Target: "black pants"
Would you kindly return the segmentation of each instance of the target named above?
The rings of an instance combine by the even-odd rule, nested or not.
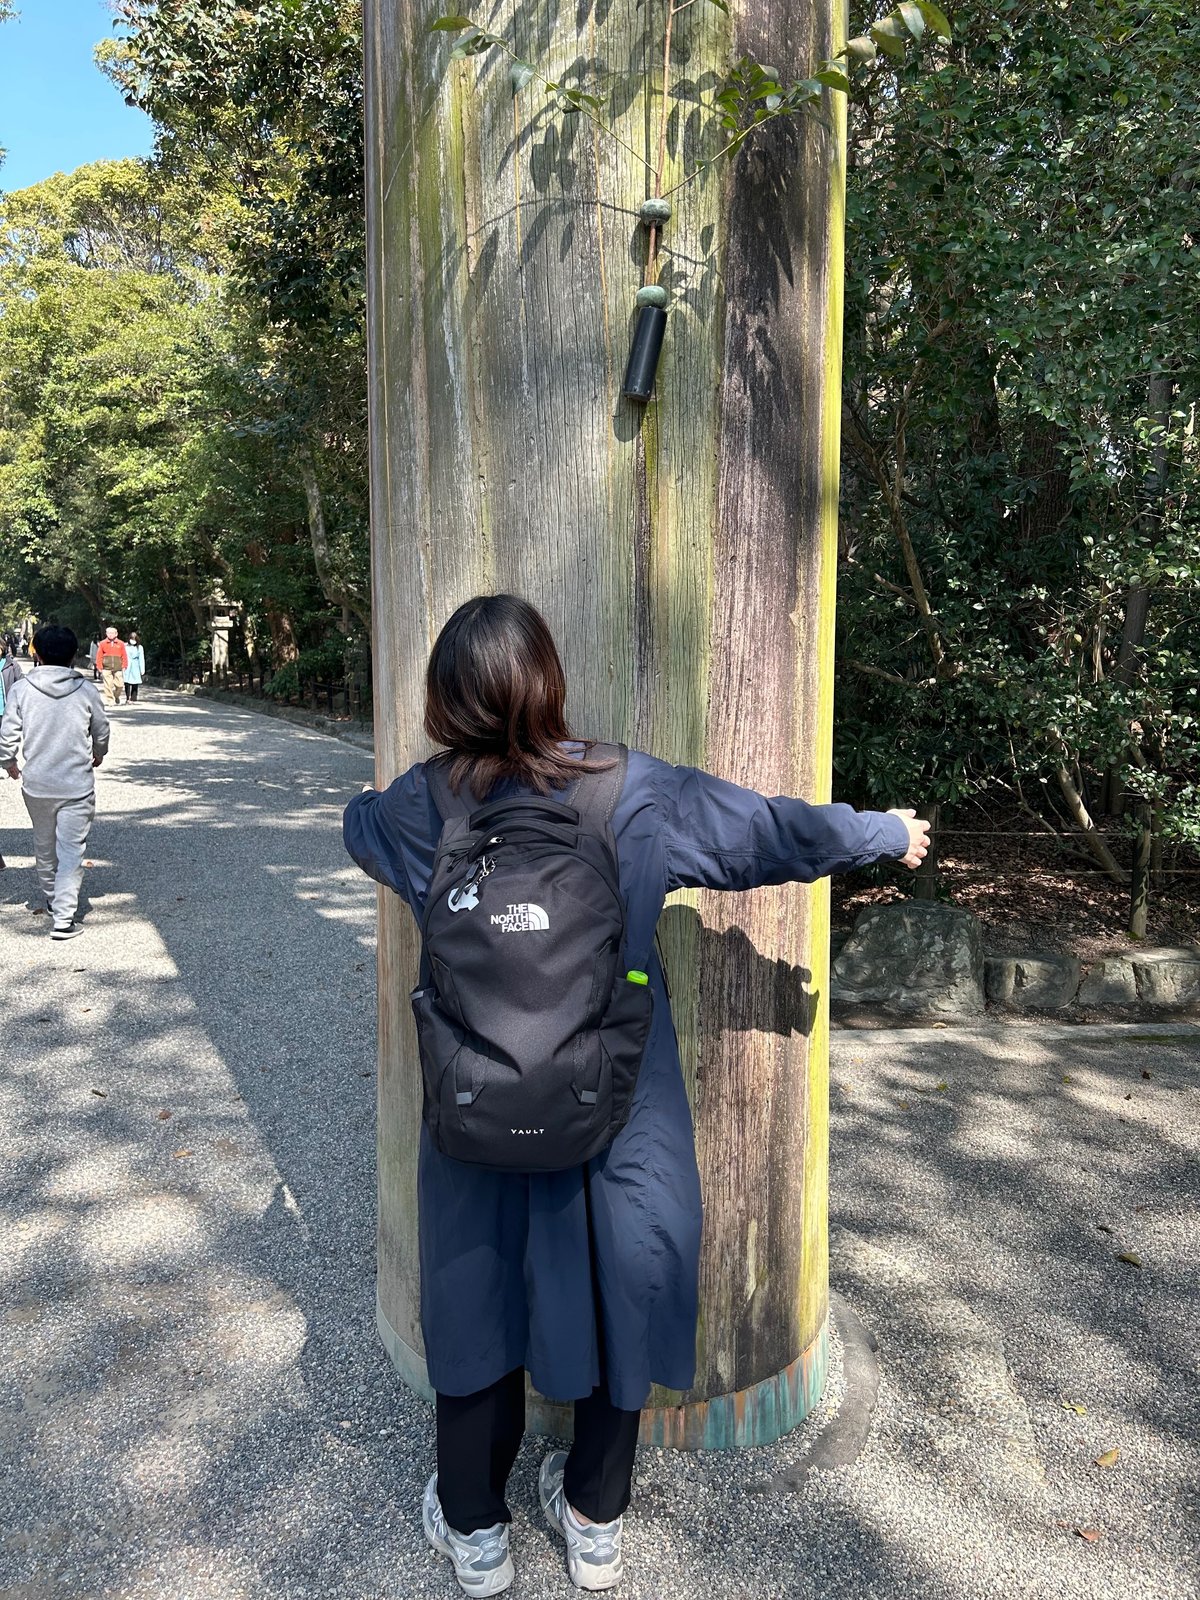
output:
[[[138,694],[139,684],[125,684],[125,695],[126,703],[136,702],[138,698]]]
[[[511,1519],[505,1500],[506,1483],[521,1444],[525,1423],[525,1373],[520,1367],[486,1389],[464,1397],[437,1394],[437,1448],[438,1494],[448,1525],[463,1535]],[[622,1515],[628,1504],[641,1411],[623,1411],[612,1405],[603,1382],[589,1398],[574,1402],[574,1442],[567,1460],[564,1485],[566,1499],[573,1509],[594,1522],[608,1522]]]

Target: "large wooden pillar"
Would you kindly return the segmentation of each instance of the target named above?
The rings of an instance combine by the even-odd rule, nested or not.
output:
[[[616,0],[606,6],[499,0],[476,17],[549,73],[601,93],[626,149],[578,115],[553,114],[535,81],[514,96],[505,59],[495,52],[446,65],[452,39],[428,31],[439,0],[366,0],[366,39],[376,727],[380,783],[428,752],[421,731],[422,670],[436,632],[455,606],[476,591],[515,590],[543,608],[559,639],[571,687],[567,711],[577,732],[625,741],[767,791],[829,797],[840,366],[844,104],[827,95],[824,120],[772,123],[736,159],[678,193],[664,241],[669,323],[655,401],[643,411],[618,398],[645,244],[637,213],[657,149],[664,6],[656,0]],[[827,889],[818,885],[727,896],[690,892],[666,912],[662,934],[694,1114],[706,1212],[696,1391],[658,1397],[645,1422],[646,1440],[684,1446],[764,1443],[797,1423],[821,1393],[827,1352]],[[415,1184],[420,1081],[407,997],[418,962],[413,920],[393,895],[380,895],[379,1328],[396,1364],[415,1387],[425,1387],[418,1314]],[[713,81],[745,52],[797,80],[844,38],[843,0],[733,0],[730,15],[700,0],[676,16],[673,79],[686,80],[669,125],[667,187],[694,161]]]

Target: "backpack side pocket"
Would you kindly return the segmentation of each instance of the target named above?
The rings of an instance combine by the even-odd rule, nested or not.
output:
[[[617,977],[600,1032],[601,1046],[611,1067],[611,1138],[623,1127],[628,1117],[648,1039],[653,1015],[653,994],[649,985],[631,983],[621,971]]]
[[[442,1010],[435,990],[431,987],[419,987],[412,992],[411,1000],[416,1026],[423,1080],[423,1119],[435,1143],[440,1145],[438,1137],[442,1086],[447,1072],[451,1073],[464,1042],[465,1032]]]

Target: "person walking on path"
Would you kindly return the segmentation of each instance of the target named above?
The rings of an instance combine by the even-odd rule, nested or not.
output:
[[[110,728],[98,691],[72,668],[79,642],[69,628],[50,625],[38,629],[33,640],[35,666],[9,694],[0,728],[0,761],[12,779],[23,779],[23,799],[33,827],[35,862],[41,892],[52,915],[51,938],[70,939],[83,931],[76,919],[88,833],[95,813],[95,769],[100,766],[109,747]],[[16,759],[22,750],[25,765],[23,774]]]
[[[98,636],[94,636],[90,642],[88,656],[94,681],[100,682],[100,674],[97,662],[97,658],[100,642]]]
[[[115,627],[106,628],[105,638],[99,644],[96,661],[100,671],[103,684],[105,701],[111,708],[120,705],[122,698],[124,673],[128,665],[128,652]]]
[[[625,1125],[598,1154],[567,1170],[495,1170],[444,1153],[426,1121],[420,1135],[418,1191],[422,1326],[429,1376],[436,1393],[437,1468],[425,1491],[421,1515],[428,1542],[451,1558],[460,1586],[471,1595],[499,1594],[513,1582],[505,1486],[525,1429],[525,1370],[542,1395],[575,1403],[572,1451],[551,1453],[542,1464],[538,1490],[547,1519],[566,1542],[569,1577],[583,1590],[612,1588],[622,1573],[622,1515],[628,1505],[640,1416],[652,1383],[684,1391],[694,1383],[701,1199],[689,1106],[654,932],[667,892],[684,887],[736,890],[819,878],[891,857],[914,869],[926,854],[928,826],[910,810],[882,813],[761,795],[696,769],[573,738],[564,720],[565,679],[549,626],[527,601],[503,595],[472,599],[454,612],[434,644],[426,679],[425,728],[444,754],[411,768],[380,793],[369,788],[349,803],[342,824],[347,851],[364,871],[405,899],[420,922],[426,915],[433,869],[445,818],[514,797],[558,796],[583,814],[585,785],[608,784],[625,935],[615,966],[652,996],[649,1031]],[[466,881],[432,903],[426,934],[478,905],[494,863],[483,853]],[[463,1008],[426,946],[415,1004]],[[530,903],[491,908],[492,932],[547,929],[547,907]],[[540,988],[548,1014],[574,975],[555,972]],[[525,945],[542,965],[558,959],[555,945]],[[441,1117],[453,1119],[475,1091],[467,1089]],[[550,916],[568,920],[570,907],[548,899]],[[474,982],[486,983],[491,960],[481,959]],[[536,1031],[543,1019],[535,1007],[526,1023]],[[497,960],[516,951],[500,939]]]
[[[13,639],[10,633],[4,640],[4,649],[0,656],[0,722],[2,720],[8,696],[22,678],[22,671],[15,658]],[[6,868],[4,857],[0,853],[0,871]]]
[[[0,716],[2,716],[8,695],[23,678],[22,670],[6,640],[6,648],[0,655]]]
[[[126,704],[137,702],[139,688],[145,676],[145,652],[139,641],[139,635],[132,631],[126,647],[127,663],[124,673],[124,688]]]

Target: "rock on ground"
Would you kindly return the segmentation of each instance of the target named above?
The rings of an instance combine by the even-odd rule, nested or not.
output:
[[[986,958],[986,991],[988,1000],[1031,1009],[1060,1009],[1072,1003],[1079,989],[1081,978],[1081,963],[1073,956],[1048,953],[1029,957],[991,956]]]
[[[981,925],[971,913],[934,902],[910,900],[870,908],[859,915],[851,934],[832,964],[830,996],[836,1001],[858,1004],[877,1004],[895,1013],[937,1016],[973,1015],[984,1010],[984,957]]]

